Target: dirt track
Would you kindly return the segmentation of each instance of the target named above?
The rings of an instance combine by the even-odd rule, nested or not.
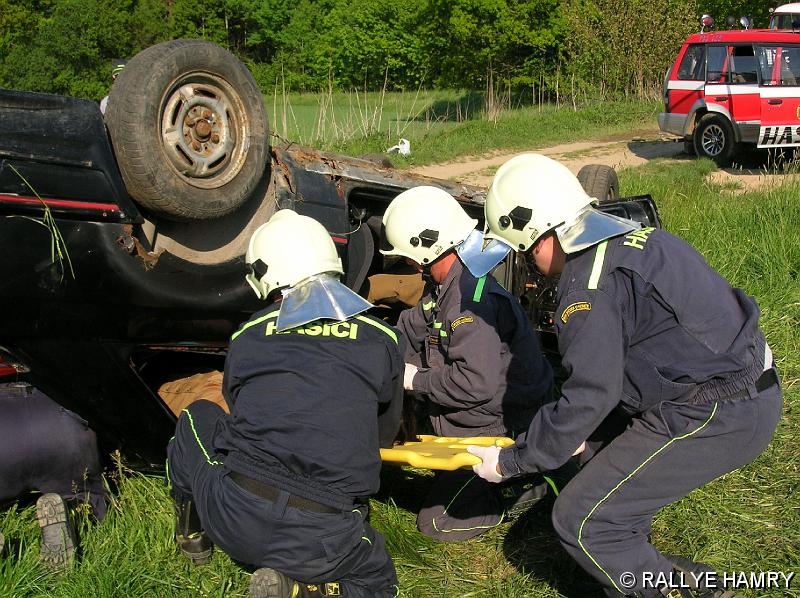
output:
[[[663,134],[656,130],[643,130],[627,135],[586,142],[578,142],[542,148],[532,147],[528,150],[544,154],[565,163],[575,174],[586,164],[603,164],[611,166],[618,170],[642,165],[656,158],[682,160],[693,159],[683,152],[683,141]],[[520,152],[506,153],[496,152],[490,154],[449,163],[429,165],[413,169],[415,173],[481,186],[488,186],[498,166]],[[779,183],[785,179],[785,175],[766,174],[762,166],[755,164],[750,168],[732,168],[714,171],[709,177],[710,182],[725,184],[734,192],[741,192]]]

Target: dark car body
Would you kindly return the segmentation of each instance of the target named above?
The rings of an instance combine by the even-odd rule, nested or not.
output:
[[[67,97],[0,90],[0,315],[0,356],[55,400],[90,421],[106,450],[120,448],[130,461],[141,466],[162,465],[166,441],[173,435],[175,418],[156,393],[162,382],[202,371],[221,369],[230,335],[260,304],[244,280],[244,248],[250,233],[276,209],[287,207],[320,220],[331,234],[345,263],[347,285],[359,290],[369,274],[380,272],[384,263],[377,249],[380,218],[385,206],[403,189],[423,184],[435,184],[453,194],[473,216],[481,219],[485,190],[401,172],[360,159],[322,153],[291,144],[270,148],[270,163],[257,193],[235,212],[216,221],[170,223],[140,209],[126,192],[100,110],[95,103]],[[538,329],[548,331],[547,299],[553,290],[530,278],[524,263],[509,261],[498,268],[499,277],[521,295],[526,294]],[[658,217],[652,200],[647,196],[607,205],[603,208],[658,227]]]

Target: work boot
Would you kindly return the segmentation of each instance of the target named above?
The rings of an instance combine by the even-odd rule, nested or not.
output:
[[[681,575],[685,583],[693,590],[700,590],[704,591],[717,588],[708,587],[702,583],[708,579],[716,579],[716,573],[713,568],[706,564],[694,562],[687,558],[675,555],[665,554],[664,556],[672,563],[674,571]]]
[[[743,598],[738,594],[725,588],[707,584],[706,581],[716,581],[718,576],[715,570],[707,564],[695,562],[687,558],[675,555],[665,554],[664,556],[671,562],[675,571],[682,574],[685,582],[695,592],[694,596],[698,598]]]
[[[70,513],[64,501],[60,495],[53,493],[48,493],[41,496],[36,502],[36,515],[41,531],[40,562],[48,569],[55,572],[64,570],[70,567],[74,561],[77,543],[77,539]]]
[[[250,581],[249,598],[317,598],[331,596],[343,596],[339,582],[331,582],[323,584],[302,584],[271,568],[259,568],[253,574]]]
[[[507,520],[514,520],[526,513],[547,494],[548,484],[540,474],[531,476],[505,483],[498,487],[500,498]]]
[[[175,539],[182,553],[197,566],[207,564],[211,558],[213,544],[202,527],[192,500],[174,501],[176,518]]]

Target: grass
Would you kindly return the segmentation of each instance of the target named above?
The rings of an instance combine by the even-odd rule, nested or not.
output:
[[[648,123],[644,128],[655,129],[656,116],[660,104],[643,101],[628,101],[589,105],[574,111],[553,106],[530,107],[505,113],[495,122],[483,119],[468,120],[444,129],[433,129],[418,138],[408,136],[412,149],[411,155],[406,158],[391,158],[399,167],[449,161],[456,158],[521,149],[533,149],[560,143],[567,143],[608,136],[622,132],[642,129],[642,123]],[[331,149],[343,153],[355,155],[380,152],[385,149],[373,136],[365,139],[355,139],[333,145]]]
[[[773,442],[755,462],[704,487],[660,512],[654,523],[653,538],[659,549],[708,562],[720,571],[779,571],[800,573],[800,458],[797,451],[800,423],[800,185],[793,183],[769,190],[732,195],[705,178],[715,167],[707,160],[669,160],[623,171],[620,176],[622,194],[651,193],[657,200],[665,228],[689,240],[723,276],[758,299],[763,312],[762,323],[782,374],[786,400],[784,414]],[[38,531],[31,506],[0,512],[0,527],[11,549],[0,561],[0,596],[77,598],[86,596],[231,597],[247,595],[248,574],[217,550],[210,565],[194,569],[178,553],[171,539],[172,519],[170,500],[161,478],[121,471],[113,472],[118,485],[107,519],[99,524],[82,523],[84,555],[77,566],[60,579],[47,574],[38,565]],[[430,478],[423,472],[388,467],[385,472],[381,493],[373,503],[372,523],[386,536],[387,546],[397,565],[402,597],[455,597],[554,598],[560,596],[582,597],[575,588],[587,578],[558,545],[549,522],[549,505],[541,503],[530,515],[514,523],[506,523],[469,542],[439,545],[415,530],[415,513]],[[489,141],[495,130],[480,123],[463,123],[440,135],[435,142],[455,153],[469,147],[475,154],[489,147],[514,147],[525,140],[523,132],[503,124],[508,136]],[[548,130],[541,143],[582,137],[619,126],[610,119],[590,125],[599,114],[588,109],[586,113],[552,114],[550,120],[526,125],[528,131]],[[800,580],[795,579],[791,589],[741,590],[746,597],[800,597]]]
[[[417,94],[407,92],[403,94],[338,94],[334,96],[316,95],[291,95],[282,100],[278,97],[265,99],[269,110],[272,99],[272,130],[285,139],[349,155],[380,154],[403,137],[411,142],[411,155],[405,158],[396,155],[391,158],[399,168],[451,160],[460,157],[507,150],[528,149],[607,136],[639,129],[656,130],[656,116],[661,106],[659,102],[636,100],[585,104],[574,111],[569,107],[560,109],[553,105],[538,105],[502,111],[497,119],[488,119],[482,109],[482,97],[477,94],[454,92],[421,92]]]
[[[420,90],[416,92],[343,92],[312,94],[277,94],[265,98],[266,107],[271,118],[271,129],[282,137],[306,145],[323,146],[335,144],[351,139],[374,136],[381,139],[383,149],[396,143],[400,137],[418,137],[431,129],[442,130],[454,127],[463,120],[476,117],[481,98],[474,94],[451,91],[438,91]]]

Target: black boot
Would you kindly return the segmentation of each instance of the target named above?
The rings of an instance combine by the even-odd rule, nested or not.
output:
[[[507,520],[515,520],[532,509],[548,492],[548,484],[539,473],[500,485],[497,489]]]
[[[176,518],[175,539],[182,553],[191,560],[194,565],[204,565],[210,561],[213,548],[213,544],[203,529],[192,500],[174,500]]]
[[[249,590],[249,598],[315,598],[343,596],[339,582],[331,582],[323,584],[303,584],[271,568],[259,568],[252,574]]]
[[[683,576],[684,582],[688,585],[695,591],[694,595],[698,598],[742,598],[742,596],[730,590],[726,590],[721,584],[716,582],[719,577],[714,569],[707,564],[695,562],[687,558],[674,555],[665,554],[664,556],[671,562],[675,571]]]
[[[36,502],[36,515],[41,531],[40,561],[46,568],[56,572],[62,571],[70,567],[74,561],[77,544],[77,538],[70,512],[61,496],[54,493],[48,493],[41,496]]]

